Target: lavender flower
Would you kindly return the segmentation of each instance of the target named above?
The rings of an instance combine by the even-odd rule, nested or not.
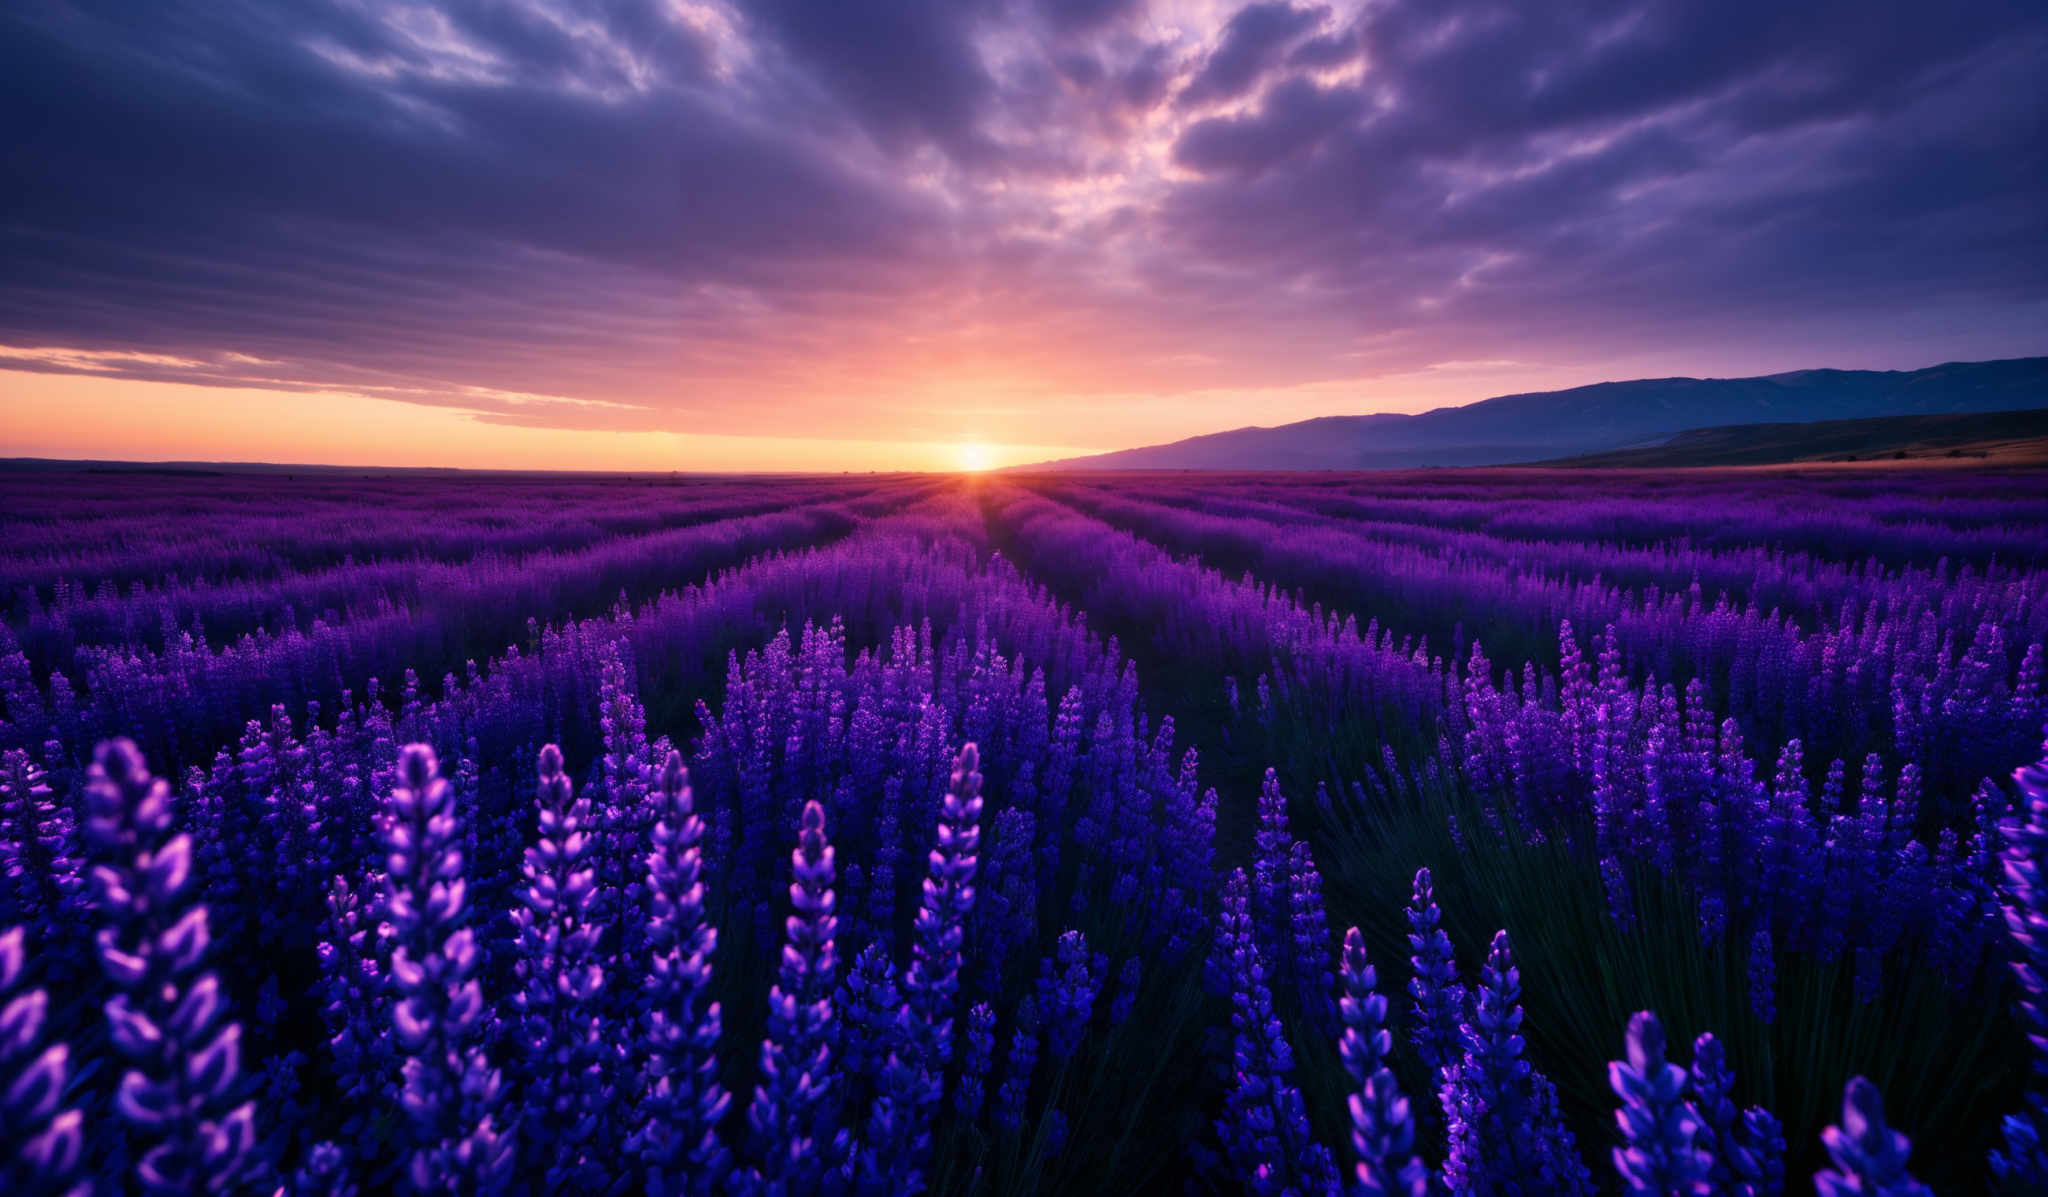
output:
[[[1334,1032],[1337,1014],[1332,1000],[1331,935],[1323,897],[1321,877],[1308,843],[1297,840],[1290,851],[1287,890],[1294,989],[1303,1014],[1312,1029],[1324,1037]]]
[[[1352,1197],[1425,1197],[1429,1184],[1428,1171],[1414,1153],[1415,1126],[1408,1101],[1387,1064],[1393,1041],[1385,1026],[1388,1001],[1376,991],[1376,972],[1367,958],[1363,938],[1357,927],[1347,929],[1340,968],[1343,993],[1338,1012],[1344,1026],[1339,1053],[1355,1088],[1347,1103],[1352,1125],[1352,1144],[1356,1159]]]
[[[835,1011],[840,1030],[837,1070],[849,1091],[839,1094],[844,1105],[855,1105],[862,1093],[874,1089],[890,1056],[903,1051],[909,1013],[901,1001],[896,969],[882,945],[871,943],[861,949],[840,985],[835,998]]]
[[[649,808],[650,763],[645,714],[634,691],[630,663],[619,641],[604,647],[600,659],[599,728],[603,743],[601,807],[593,811],[592,834],[600,840],[596,850],[597,886],[593,896],[592,919],[619,927],[611,968],[615,971],[645,958],[639,941],[641,920],[620,917],[636,890],[644,864],[649,821],[659,813]],[[618,998],[637,990],[638,985],[616,985]]]
[[[0,916],[15,917],[42,928],[43,975],[54,984],[74,980],[73,972],[88,967],[56,936],[84,941],[85,897],[84,873],[76,854],[76,835],[70,810],[55,800],[45,774],[22,749],[10,749],[0,759]]]
[[[322,969],[321,1012],[328,1034],[329,1065],[340,1091],[356,1102],[391,1100],[381,1091],[395,1070],[394,1044],[385,1032],[381,998],[387,978],[378,958],[378,946],[372,942],[371,912],[345,877],[333,877],[326,900],[327,915],[323,922],[323,937],[317,949]]]
[[[1842,1121],[1823,1130],[1822,1140],[1835,1166],[1814,1175],[1817,1197],[1932,1197],[1932,1191],[1912,1178],[1905,1168],[1911,1146],[1905,1135],[1885,1125],[1881,1094],[1872,1083],[1860,1076],[1851,1079],[1844,1091]]]
[[[1656,1015],[1645,1010],[1632,1017],[1626,1037],[1626,1059],[1609,1063],[1609,1085],[1622,1103],[1617,1118],[1623,1141],[1613,1152],[1614,1163],[1628,1193],[1641,1197],[1669,1197],[1686,1193],[1706,1197],[1711,1193],[1712,1153],[1700,1146],[1702,1121],[1684,1100],[1688,1071],[1665,1060],[1665,1033]]]
[[[1732,1097],[1734,1074],[1727,1064],[1725,1052],[1719,1040],[1710,1033],[1703,1033],[1695,1041],[1689,1080],[1692,1112],[1700,1124],[1699,1145],[1712,1159],[1710,1179],[1718,1189],[1725,1189],[1731,1177],[1730,1158],[1735,1151],[1738,1113]]]
[[[310,1149],[302,1166],[294,1172],[288,1190],[292,1197],[356,1197],[359,1189],[348,1173],[346,1153],[332,1142],[321,1142]]]
[[[2015,771],[2019,799],[2017,809],[2002,823],[2003,917],[2012,947],[2012,969],[2017,984],[2016,1011],[2029,1036],[2031,1048],[2031,1080],[2020,1111],[2004,1120],[2002,1149],[1993,1151],[1990,1165],[2003,1184],[2016,1192],[2048,1190],[2048,760]]]
[[[1407,912],[1413,974],[1407,988],[1412,1000],[1413,1026],[1411,1033],[1419,1058],[1435,1073],[1441,1073],[1463,1055],[1460,1025],[1465,999],[1464,987],[1458,979],[1454,950],[1448,937],[1441,929],[1442,914],[1434,900],[1431,872],[1425,867],[1415,874],[1412,902]]]
[[[1231,990],[1234,1079],[1216,1128],[1238,1181],[1247,1191],[1265,1196],[1294,1192],[1330,1193],[1337,1187],[1335,1168],[1327,1150],[1313,1138],[1301,1092],[1292,1082],[1293,1054],[1274,1009],[1267,970],[1256,944],[1248,880],[1241,868],[1234,871],[1226,887],[1217,948],[1228,963]]]
[[[651,908],[647,937],[654,953],[644,981],[649,1008],[641,1041],[642,1070],[638,1134],[632,1143],[647,1170],[646,1184],[650,1193],[706,1192],[729,1165],[715,1129],[731,1102],[717,1078],[721,1014],[719,1003],[707,999],[717,932],[705,919],[701,850],[704,827],[696,813],[681,753],[669,752],[652,795],[656,813],[646,865]]]
[[[0,932],[0,1151],[0,1187],[8,1192],[64,1194],[68,1197],[86,1197],[91,1187],[76,1180],[76,1174],[84,1149],[82,1114],[76,1109],[60,1109],[70,1074],[69,1048],[62,1042],[45,1042],[49,1003],[46,991],[28,986],[26,975],[26,935],[20,926]]]
[[[168,785],[150,775],[133,742],[116,739],[97,748],[86,791],[86,837],[94,862],[90,876],[103,923],[97,942],[102,966],[119,993],[104,1006],[113,1044],[130,1065],[119,1082],[115,1105],[136,1136],[136,1177],[149,1192],[230,1191],[248,1182],[264,1164],[257,1154],[253,1103],[231,1104],[239,1084],[240,1026],[223,1018],[225,1002],[217,976],[203,967],[211,936],[206,907],[187,898],[192,878],[190,837],[175,831]]]
[[[1265,955],[1285,976],[1292,974],[1288,964],[1292,946],[1288,917],[1288,892],[1289,866],[1295,840],[1290,830],[1287,799],[1280,788],[1276,771],[1268,767],[1263,778],[1257,807],[1258,821],[1254,836],[1252,911],[1259,940]]]
[[[1085,935],[1076,929],[1061,934],[1053,955],[1042,960],[1037,989],[1038,1010],[1044,1022],[1047,1045],[1056,1061],[1072,1060],[1081,1047],[1107,972],[1108,959],[1100,953],[1091,953]]]
[[[386,801],[380,832],[386,854],[383,917],[393,930],[391,974],[398,1000],[391,1007],[392,1026],[404,1055],[402,1103],[415,1135],[406,1177],[417,1192],[494,1192],[507,1183],[512,1160],[512,1143],[498,1127],[500,1075],[487,1064],[480,1042],[484,1004],[475,974],[478,958],[474,933],[468,926],[461,823],[449,783],[439,775],[437,758],[429,745],[412,743],[399,753],[399,780]]]
[[[738,1175],[742,1188],[805,1193],[815,1190],[827,1164],[824,1153],[833,1136],[826,1122],[826,1100],[831,1084],[832,993],[836,969],[833,850],[826,838],[824,809],[814,801],[803,807],[798,845],[792,854],[791,914],[786,921],[786,941],[781,954],[778,981],[770,992],[767,1034],[760,1051],[761,1081],[746,1112],[761,1166]]]
[[[954,1108],[957,1116],[970,1125],[979,1121],[984,1103],[987,1080],[993,1063],[995,1016],[993,1009],[987,1003],[979,1003],[970,1009],[966,1034],[966,1050],[955,1095]]]
[[[912,960],[904,983],[905,999],[924,1029],[922,1063],[929,1081],[921,1109],[936,1105],[944,1071],[952,1056],[953,1011],[959,988],[965,920],[975,902],[974,880],[978,859],[981,775],[976,745],[968,743],[959,751],[941,807],[921,905],[914,926]]]
[[[1040,1038],[1040,1029],[1035,1000],[1027,994],[1019,1003],[1009,1048],[1004,1061],[1004,1079],[997,1096],[994,1118],[995,1127],[1005,1136],[1014,1137],[1020,1134],[1025,1123],[1029,1097],[1035,1072]]]
[[[1554,1087],[1524,1059],[1519,976],[1506,931],[1496,933],[1482,975],[1471,1019],[1460,1027],[1465,1055],[1446,1078],[1443,1096],[1451,1143],[1444,1168],[1445,1186],[1457,1196],[1504,1197],[1523,1194],[1591,1194],[1592,1186],[1570,1130],[1564,1126]]]
[[[1743,1111],[1740,1136],[1729,1157],[1731,1172],[1740,1179],[1733,1189],[1738,1197],[1780,1197],[1784,1190],[1786,1145],[1782,1125],[1769,1111],[1759,1107],[1749,1107]]]
[[[538,754],[538,841],[526,850],[515,923],[520,957],[516,968],[523,985],[513,1000],[526,1053],[521,1136],[550,1185],[588,1183],[600,1166],[590,1154],[602,1108],[600,1092],[603,1031],[595,1007],[605,977],[596,957],[599,933],[588,921],[595,887],[589,803],[575,793],[556,745],[548,744]]]

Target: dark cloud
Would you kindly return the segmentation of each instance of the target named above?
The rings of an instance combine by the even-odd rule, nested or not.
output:
[[[1339,30],[1313,37],[1297,45],[1288,55],[1286,61],[1289,66],[1313,70],[1341,67],[1364,54],[1365,44],[1360,32],[1356,27]]]
[[[980,149],[978,125],[992,99],[993,83],[973,44],[971,35],[986,11],[983,0],[900,0],[867,4],[833,0],[754,0],[745,7],[750,26],[774,41],[815,74],[872,132],[898,148],[926,138],[960,154]]]
[[[1126,20],[1144,11],[1151,0],[1036,0],[1035,8],[1055,30],[1068,33],[1096,30],[1117,22]]]
[[[1169,195],[1153,231],[1169,253],[1213,262],[1226,287],[1285,277],[1354,300],[1361,324],[1493,326],[1538,312],[1626,339],[1704,319],[1749,328],[1785,316],[1867,315],[1874,301],[1897,315],[1913,291],[1928,303],[2048,301],[2048,155],[2042,136],[2048,100],[2021,79],[2048,66],[2048,11],[1995,3],[1939,12],[1901,6],[1875,21],[1867,7],[1608,3],[1573,6],[1396,2],[1369,6],[1361,20],[1368,67],[1356,82],[1322,92],[1272,63],[1260,77],[1267,94],[1247,115],[1191,124],[1174,147],[1177,161],[1205,176]],[[1903,285],[1869,291],[1887,276]]]
[[[1233,16],[1223,30],[1221,38],[1200,69],[1181,92],[1178,100],[1185,106],[1196,106],[1230,100],[1246,94],[1293,43],[1319,26],[1330,16],[1329,8],[1296,6],[1283,0],[1248,4]]]
[[[1306,79],[1292,78],[1275,85],[1258,111],[1244,117],[1211,117],[1189,126],[1174,146],[1175,160],[1181,165],[1205,173],[1244,176],[1259,173],[1310,147],[1339,128],[1359,111],[1363,98],[1355,88],[1325,89]]]
[[[887,415],[886,388],[990,363],[1074,392],[1275,385],[1357,377],[1438,357],[1613,353],[1647,343],[1710,354],[1808,331],[1815,361],[1854,351],[1876,326],[1943,345],[1983,344],[1943,330],[2023,327],[2048,313],[2048,12],[2037,0],[1775,4],[1754,0],[1387,0],[1211,9],[1139,0],[696,0],[16,0],[0,8],[0,345],[150,354],[177,360],[0,357],[0,367],[309,390],[343,387],[565,427],[747,427],[766,384],[845,396],[849,426]],[[594,405],[493,398],[478,388],[603,402]]]

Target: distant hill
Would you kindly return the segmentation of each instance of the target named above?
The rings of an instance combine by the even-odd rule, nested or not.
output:
[[[1951,461],[1996,464],[2048,464],[2048,408],[2025,411],[1883,417],[1803,423],[1745,424],[1685,431],[1658,446],[1588,455],[1545,464],[1578,467],[1656,468],[1824,463],[1861,463]]]
[[[1910,415],[1936,415],[2048,408],[2048,356],[1987,362],[1953,363],[1905,372],[1809,370],[1744,379],[1669,378],[1603,383],[1561,391],[1512,395],[1422,413],[1326,417],[1271,428],[1249,427],[1153,446],[1051,462],[1023,468],[1058,470],[1203,469],[1357,469],[1533,463],[1622,449],[1659,446],[1682,431],[1742,424],[1790,424]]]

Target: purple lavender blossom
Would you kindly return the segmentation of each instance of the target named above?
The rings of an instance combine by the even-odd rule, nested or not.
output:
[[[1425,867],[1415,874],[1412,901],[1407,913],[1412,972],[1408,988],[1412,1001],[1413,1028],[1410,1033],[1419,1057],[1432,1072],[1441,1073],[1462,1056],[1461,1020],[1465,1000],[1464,987],[1458,979],[1454,950],[1446,933],[1441,928],[1442,914],[1434,900],[1431,872]]]
[[[349,1174],[347,1153],[332,1142],[321,1142],[308,1150],[304,1163],[293,1174],[287,1190],[293,1197],[357,1197],[359,1188]]]
[[[637,1133],[631,1144],[647,1170],[646,1185],[649,1193],[705,1192],[729,1167],[716,1128],[731,1102],[718,1080],[718,1052],[721,1029],[721,1006],[707,997],[717,933],[705,918],[701,847],[705,827],[695,812],[687,773],[680,752],[670,751],[650,797],[655,807],[650,850],[645,860],[651,913],[646,936],[653,954],[644,979],[648,1008],[641,1040],[641,1096]]]
[[[1632,1017],[1626,1037],[1626,1059],[1609,1063],[1609,1085],[1622,1104],[1617,1116],[1623,1142],[1613,1150],[1614,1165],[1627,1191],[1636,1197],[1710,1196],[1713,1153],[1701,1145],[1703,1127],[1699,1116],[1684,1100],[1688,1079],[1687,1070],[1666,1061],[1664,1029],[1655,1014],[1645,1010]]]
[[[1055,1060],[1071,1060],[1081,1048],[1108,970],[1107,956],[1090,951],[1085,935],[1076,929],[1061,934],[1053,955],[1042,960],[1037,989],[1038,1010],[1044,1023],[1047,1046]]]
[[[966,1049],[962,1062],[961,1073],[955,1092],[954,1109],[957,1116],[969,1125],[977,1123],[981,1118],[988,1078],[992,1067],[995,1042],[995,1013],[987,1003],[979,1003],[970,1009],[965,1037]]]
[[[1217,1130],[1238,1182],[1248,1191],[1267,1197],[1293,1192],[1333,1192],[1337,1184],[1334,1163],[1327,1150],[1313,1138],[1301,1092],[1292,1082],[1293,1054],[1274,1009],[1267,969],[1259,954],[1251,910],[1250,885],[1242,869],[1234,871],[1226,887],[1217,948],[1227,962],[1231,988],[1233,1080]]]
[[[548,744],[539,752],[537,789],[538,839],[525,853],[520,909],[514,914],[520,957],[516,967],[523,985],[513,999],[525,1052],[523,1073],[525,1114],[520,1121],[522,1148],[552,1185],[588,1183],[600,1167],[591,1152],[603,1106],[601,1062],[605,1039],[596,1006],[605,978],[597,956],[599,929],[589,923],[595,880],[589,803],[575,793],[556,745]]]
[[[1445,1186],[1459,1197],[1504,1197],[1534,1193],[1591,1194],[1591,1180],[1572,1135],[1563,1122],[1554,1087],[1524,1059],[1519,976],[1506,931],[1496,932],[1477,990],[1470,1020],[1462,1025],[1463,1060],[1446,1075],[1443,1092],[1450,1145],[1443,1172]]]
[[[1352,1079],[1353,1091],[1347,1101],[1355,1160],[1355,1178],[1350,1197],[1426,1197],[1430,1180],[1427,1169],[1414,1154],[1415,1126],[1408,1099],[1402,1094],[1388,1063],[1393,1038],[1385,1026],[1388,1001],[1376,991],[1376,971],[1367,958],[1363,937],[1356,926],[1346,931],[1340,967],[1343,994],[1337,1010],[1344,1027],[1339,1054]]]
[[[9,1192],[63,1194],[67,1197],[84,1197],[91,1189],[76,1176],[84,1152],[83,1117],[78,1109],[60,1108],[71,1073],[69,1049],[64,1042],[47,1042],[49,1003],[46,990],[29,986],[26,975],[26,936],[23,927],[14,927],[0,933],[0,1152],[0,1187]]]
[[[1308,843],[1297,840],[1290,851],[1287,888],[1293,985],[1300,1008],[1311,1029],[1326,1038],[1336,1030],[1336,1011],[1332,995],[1333,987],[1331,933],[1324,903],[1322,880]]]
[[[384,925],[373,919],[373,911],[346,878],[335,876],[329,885],[322,939],[317,948],[322,970],[320,986],[321,1012],[327,1031],[329,1066],[340,1091],[356,1103],[396,1101],[385,1089],[394,1088],[397,1070],[395,1046],[387,1031],[382,998],[388,979],[380,961],[382,946],[370,937],[383,934]],[[379,875],[373,870],[372,877],[381,886]]]
[[[1729,1158],[1731,1170],[1739,1179],[1735,1187],[1736,1197],[1780,1197],[1784,1190],[1786,1145],[1782,1123],[1766,1109],[1754,1106],[1744,1109],[1738,1141]]]
[[[0,918],[14,918],[40,929],[42,974],[50,984],[70,982],[91,965],[68,948],[68,942],[88,939],[85,878],[77,853],[77,835],[70,809],[56,800],[45,773],[23,749],[9,749],[0,759]]]
[[[1835,1167],[1814,1174],[1817,1197],[1932,1197],[1932,1191],[1912,1178],[1906,1167],[1911,1145],[1904,1134],[1886,1126],[1881,1094],[1871,1082],[1860,1076],[1851,1079],[1844,1091],[1841,1121],[1823,1130],[1822,1138]]]
[[[814,801],[803,807],[798,844],[792,855],[791,905],[776,983],[769,995],[768,1029],[760,1050],[761,1081],[746,1112],[759,1164],[735,1175],[735,1182],[745,1191],[809,1193],[815,1189],[828,1164],[825,1155],[835,1129],[827,1124],[826,1100],[832,1083],[832,996],[836,967],[833,849],[826,838],[824,809]]]
[[[2031,1042],[2030,1083],[2020,1111],[2003,1122],[2003,1147],[1991,1153],[1991,1169],[2013,1191],[2048,1191],[2048,760],[2023,767],[2015,772],[2019,806],[2003,823],[2003,918],[2012,948],[2012,968],[2017,990],[2014,1006]]]
[[[414,1191],[496,1192],[507,1185],[513,1157],[512,1141],[499,1124],[501,1079],[486,1061],[480,1042],[484,1004],[476,973],[478,953],[473,930],[469,929],[460,813],[430,745],[412,743],[400,751],[399,781],[386,800],[380,835],[386,854],[382,916],[393,931],[391,975],[397,1000],[391,1005],[391,1023],[404,1058],[402,1105],[413,1129],[413,1146],[406,1174]]]
[[[1040,1042],[1040,1026],[1035,1001],[1028,993],[1019,1003],[1009,1047],[1004,1061],[1002,1086],[998,1092],[993,1123],[1003,1135],[1013,1138],[1021,1134],[1025,1124]]]
[[[966,920],[974,903],[982,802],[978,752],[974,743],[967,743],[958,754],[939,813],[934,847],[929,855],[929,874],[923,885],[923,899],[914,924],[912,961],[904,979],[905,1000],[923,1027],[923,1063],[929,1082],[921,1110],[936,1105],[944,1072],[953,1054],[953,1013],[957,1002]]]
[[[265,1165],[258,1155],[253,1103],[232,1104],[240,1084],[240,1026],[223,1018],[225,1002],[217,976],[203,966],[211,939],[206,906],[190,902],[192,846],[189,836],[176,832],[168,785],[152,777],[132,741],[114,740],[96,750],[86,791],[85,836],[94,862],[90,875],[103,925],[97,941],[101,963],[117,993],[105,1006],[112,1042],[129,1066],[119,1082],[115,1104],[136,1138],[136,1177],[147,1192],[184,1193],[203,1187],[227,1191],[245,1183]]]

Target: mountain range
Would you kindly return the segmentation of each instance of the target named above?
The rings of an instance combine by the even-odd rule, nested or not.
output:
[[[1508,395],[1420,413],[1323,417],[1275,427],[1247,427],[1156,445],[1020,467],[1036,470],[1219,469],[1242,470],[1370,469],[1534,463],[1662,444],[1682,433],[1731,425],[1790,424],[1914,415],[1938,415],[2048,408],[2048,356],[1997,361],[1949,363],[1915,371],[1859,371],[1816,369],[1738,379],[1663,378],[1601,383],[1559,391]]]

